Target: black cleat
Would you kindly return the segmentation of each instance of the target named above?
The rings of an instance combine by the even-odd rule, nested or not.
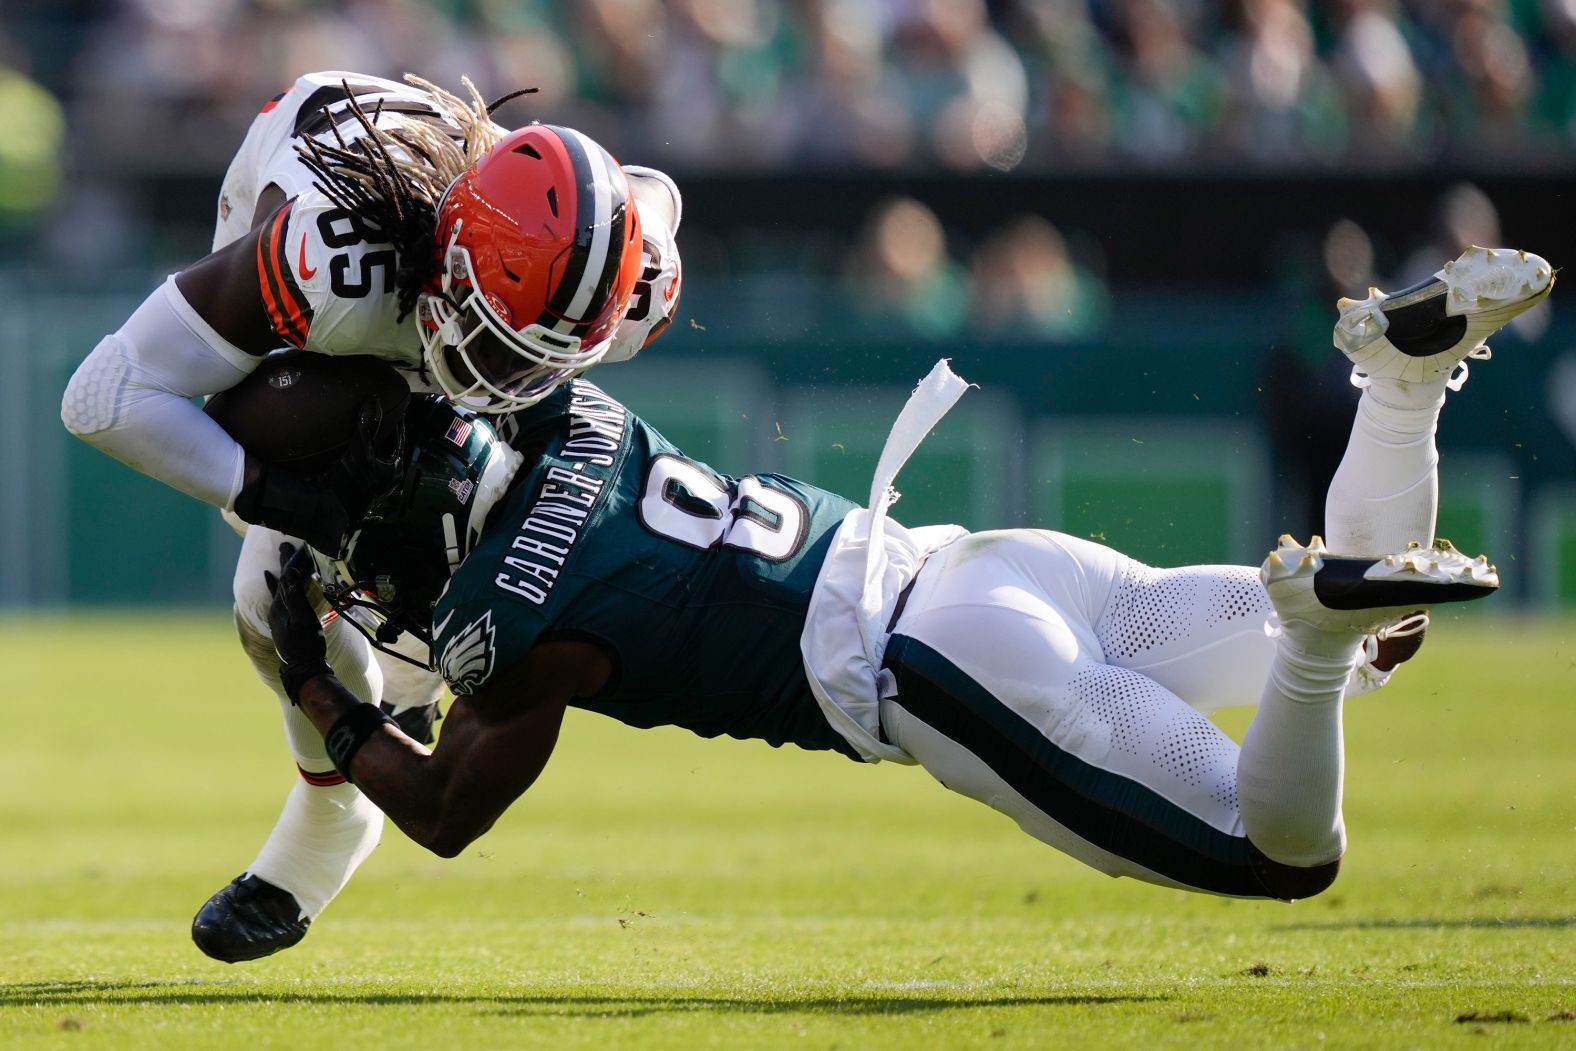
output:
[[[295,945],[306,935],[311,920],[302,914],[299,904],[291,893],[252,875],[242,874],[210,898],[194,917],[191,936],[199,949],[213,959],[231,963],[259,959]]]

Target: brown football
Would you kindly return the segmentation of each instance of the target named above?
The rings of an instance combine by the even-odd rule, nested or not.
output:
[[[369,356],[334,357],[325,354],[292,350],[272,354],[238,385],[209,398],[204,410],[250,453],[268,463],[310,474],[326,469],[345,451],[356,431],[361,407],[371,398],[383,408],[380,435],[390,435],[402,416],[411,393],[402,373],[386,362]]]

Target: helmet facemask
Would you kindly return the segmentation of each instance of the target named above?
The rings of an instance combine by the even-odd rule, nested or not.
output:
[[[566,379],[571,378],[600,361],[612,343],[609,339],[587,348],[579,337],[561,333],[535,322],[516,330],[472,278],[476,271],[467,248],[458,243],[464,220],[456,220],[445,255],[439,293],[425,293],[418,300],[417,318],[427,369],[451,401],[475,411],[496,415],[518,411],[536,404]]]
[[[627,177],[607,151],[580,132],[546,125],[529,125],[509,133],[450,183],[435,210],[440,269],[435,282],[418,297],[416,319],[428,370],[447,396],[458,404],[486,414],[510,413],[534,405],[564,381],[599,363],[610,350],[641,273],[644,242],[639,211]]]

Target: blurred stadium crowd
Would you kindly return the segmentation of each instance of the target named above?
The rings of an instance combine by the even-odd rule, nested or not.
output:
[[[219,178],[260,105],[307,70],[336,68],[395,77],[412,70],[453,89],[468,74],[488,99],[535,87],[499,112],[505,124],[541,119],[585,129],[624,159],[668,169],[689,193],[684,236],[689,350],[746,353],[785,377],[847,383],[884,378],[896,348],[962,347],[976,370],[999,356],[1032,412],[1109,409],[1102,382],[1086,381],[1076,404],[1060,405],[1050,370],[1103,369],[1113,353],[1144,376],[1178,346],[1207,346],[1195,368],[1227,370],[1247,354],[1246,403],[1211,410],[1261,414],[1276,445],[1277,484],[1305,492],[1280,504],[1315,508],[1330,468],[1308,450],[1341,449],[1330,422],[1349,415],[1353,392],[1328,341],[1334,297],[1408,285],[1468,244],[1523,240],[1558,263],[1573,251],[1562,177],[1576,161],[1576,0],[5,0],[0,20],[0,293],[18,306],[7,322],[69,366],[163,274],[206,251]],[[1534,434],[1531,448],[1567,451],[1576,440],[1576,359],[1567,353],[1547,384],[1548,413],[1565,438]],[[1547,305],[1521,318],[1517,338],[1534,341],[1552,325]],[[1174,391],[1159,383],[1142,403],[1152,409]]]
[[[6,113],[64,108],[75,163],[92,172],[219,171],[258,104],[306,69],[337,68],[394,75],[410,69],[451,85],[468,72],[489,95],[532,86],[540,93],[511,117],[549,115],[641,156],[689,170],[829,167],[1052,170],[1112,164],[1210,169],[1239,166],[1363,168],[1422,164],[1461,152],[1494,164],[1517,165],[1570,154],[1576,142],[1576,0],[781,0],[354,0],[334,4],[303,0],[13,0],[0,39]],[[47,94],[18,97],[26,77]]]
[[[583,128],[627,157],[684,174],[774,172],[970,173],[1410,171],[1438,164],[1493,170],[1542,169],[1576,156],[1576,0],[572,0],[11,0],[0,32],[0,234],[45,234],[45,253],[72,273],[173,250],[171,230],[146,227],[147,200],[174,187],[213,186],[259,105],[307,69],[337,68],[395,76],[411,69],[452,87],[467,73],[490,99],[525,86],[538,91],[500,114],[511,124],[538,117]],[[1098,331],[1107,307],[1097,252],[1079,252],[1043,216],[1023,215],[970,245],[967,263],[953,262],[941,224],[925,204],[907,197],[876,206],[845,265],[857,302],[888,305],[921,334],[944,335],[964,324],[1025,324],[1045,337],[1078,338]]]

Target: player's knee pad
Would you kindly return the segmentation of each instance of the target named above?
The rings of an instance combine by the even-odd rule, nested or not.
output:
[[[436,736],[434,728],[437,721],[443,717],[439,703],[435,701],[425,706],[394,711],[386,702],[380,706],[393,720],[396,726],[411,739],[421,744],[429,746],[435,744]]]
[[[439,703],[444,690],[444,681],[438,673],[400,659],[382,650],[377,650],[376,662],[383,676],[382,709],[393,717],[400,729],[419,743],[430,745],[435,741],[434,724],[442,715]],[[396,651],[415,661],[425,661],[428,657],[428,646],[410,633],[405,633],[392,645]]]
[[[242,614],[238,606],[234,611],[234,619],[241,645],[259,678],[284,701],[288,703],[280,675],[280,662],[270,634],[265,630],[258,630]]]
[[[1258,883],[1262,886],[1267,897],[1284,901],[1293,901],[1312,897],[1322,892],[1334,883],[1338,875],[1341,858],[1315,866],[1296,866],[1272,860],[1250,844],[1250,864]]]

